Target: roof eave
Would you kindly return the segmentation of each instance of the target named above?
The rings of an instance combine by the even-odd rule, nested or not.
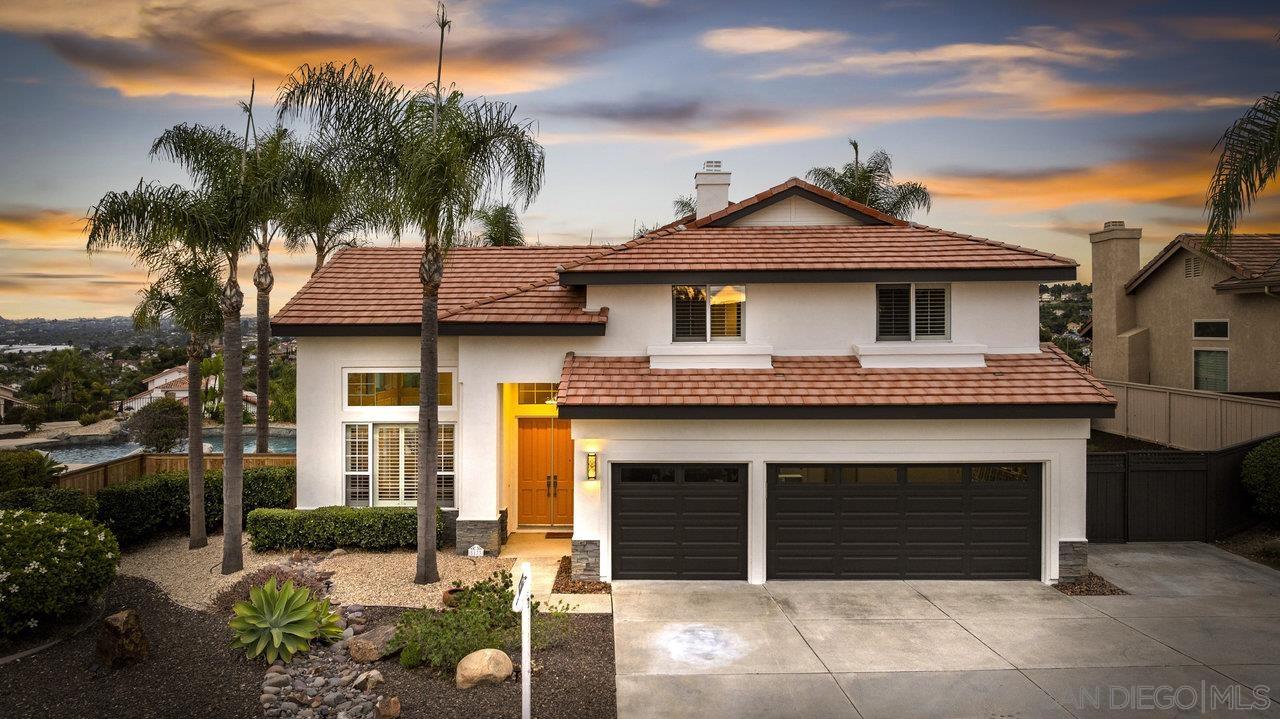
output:
[[[606,333],[607,323],[598,321],[586,322],[554,323],[474,322],[440,322],[439,327],[439,336],[602,336]],[[415,337],[420,336],[422,326],[418,323],[303,324],[272,323],[272,331],[275,336],[310,337],[361,337],[376,336]]]
[[[843,405],[835,406],[789,405],[594,405],[558,404],[558,416],[563,419],[615,419],[658,420],[691,419],[695,420],[722,419],[760,420],[847,419],[904,420],[939,419],[1060,419],[1111,418],[1115,416],[1116,403],[1093,403],[981,404],[949,405]]]
[[[1020,268],[941,269],[933,268],[906,269],[820,270],[738,270],[690,271],[669,270],[653,271],[618,271],[564,270],[560,272],[560,284],[565,286],[656,284],[703,284],[729,282],[802,283],[932,282],[971,281],[1071,281],[1077,278],[1077,266],[1064,264],[1059,266]]]

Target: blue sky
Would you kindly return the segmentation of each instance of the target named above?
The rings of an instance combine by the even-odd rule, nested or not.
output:
[[[889,0],[881,2],[618,2],[454,2],[448,6],[455,23],[446,45],[445,77],[465,92],[514,102],[536,124],[547,149],[546,190],[523,217],[528,240],[554,243],[626,240],[634,225],[666,222],[672,197],[691,190],[693,172],[703,159],[721,159],[734,174],[731,196],[742,198],[819,165],[840,164],[848,159],[847,136],[891,152],[899,177],[924,181],[935,194],[932,212],[912,218],[926,224],[1058,252],[1088,263],[1087,231],[1112,218],[1144,226],[1148,255],[1178,232],[1201,229],[1201,207],[1215,140],[1252,100],[1280,85],[1280,14],[1271,3],[1041,2],[995,3]],[[236,106],[254,79],[267,103],[282,78],[299,63],[360,58],[408,84],[422,84],[433,74],[436,45],[428,2],[198,0],[189,2],[57,0],[0,7],[0,254],[0,316],[106,316],[128,312],[146,276],[117,254],[84,256],[80,217],[106,191],[130,187],[141,178],[181,181],[173,167],[146,158],[151,139],[176,122],[239,123]],[[276,307],[306,279],[308,258],[279,256]],[[1280,230],[1280,202],[1260,203],[1248,228]]]

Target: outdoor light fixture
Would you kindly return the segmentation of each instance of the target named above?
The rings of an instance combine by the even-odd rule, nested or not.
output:
[[[589,481],[594,481],[598,479],[598,456],[596,452],[587,452],[586,479]]]

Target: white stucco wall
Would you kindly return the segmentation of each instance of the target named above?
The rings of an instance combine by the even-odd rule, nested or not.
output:
[[[571,428],[575,443],[575,539],[600,540],[602,577],[608,579],[611,572],[610,519],[609,506],[611,463],[629,461],[700,462],[749,462],[748,580],[760,584],[765,578],[765,475],[767,463],[805,461],[828,462],[954,462],[1009,461],[1043,463],[1042,581],[1054,581],[1058,575],[1058,541],[1085,541],[1086,463],[1087,419],[1063,420],[867,421],[678,421],[576,420]],[[598,451],[599,480],[585,481],[586,452]]]

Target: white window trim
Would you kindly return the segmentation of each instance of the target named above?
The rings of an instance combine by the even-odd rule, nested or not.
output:
[[[1227,379],[1227,389],[1220,392],[1229,392],[1231,384],[1231,370],[1230,349],[1223,347],[1192,347],[1190,387],[1195,391],[1216,392],[1219,390],[1202,390],[1197,387],[1196,378],[1196,364],[1195,360],[1197,352],[1218,352],[1226,355],[1227,367],[1226,377]]]
[[[1230,321],[1227,319],[1195,319],[1193,322],[1193,340],[1224,341],[1230,339]],[[1208,323],[1211,322],[1220,322],[1227,325],[1228,332],[1227,336],[1221,337],[1207,337],[1196,334],[1196,325],[1199,323]]]
[[[950,283],[881,282],[875,284],[875,293],[882,286],[907,284],[909,296],[909,340],[879,340],[879,310],[878,295],[873,303],[875,339],[876,344],[901,345],[907,343],[923,342],[932,343],[952,343],[952,287]],[[941,288],[945,290],[945,324],[946,330],[944,336],[936,336],[916,337],[916,292],[917,288],[924,289]]]
[[[343,504],[349,506],[349,490],[347,478],[351,476],[362,476],[368,480],[369,497],[367,506],[414,506],[416,501],[395,501],[377,502],[376,471],[377,453],[376,446],[376,426],[381,425],[391,425],[402,426],[414,423],[409,422],[389,420],[391,421],[351,421],[342,423],[342,453],[340,479],[342,487]],[[368,470],[361,472],[347,471],[347,451],[346,428],[351,425],[363,425],[367,427],[369,456],[367,462]],[[452,426],[454,431],[453,471],[442,473],[437,468],[437,478],[442,474],[451,476],[453,484],[453,506],[438,505],[443,509],[456,511],[458,502],[459,438],[458,422],[439,422],[440,426]],[[400,449],[402,458],[404,451],[403,445],[405,433],[400,432]],[[403,491],[405,477],[401,478],[401,495]]]
[[[741,334],[736,337],[721,337],[717,338],[711,336],[711,309],[712,287],[722,288],[728,286],[742,287],[744,298],[748,296],[748,287],[745,283],[725,282],[717,284],[706,283],[698,284],[673,284],[672,287],[686,286],[691,287],[702,287],[707,295],[704,304],[704,340],[686,339],[675,339],[674,316],[672,318],[673,325],[671,333],[672,344],[725,343],[746,343],[746,299],[742,302]]]
[[[421,373],[419,367],[415,366],[383,367],[342,367],[341,390],[342,411],[359,413],[368,412],[414,410],[415,413],[418,405],[399,405],[377,406],[350,405],[348,392],[349,380],[349,375],[353,373]],[[439,366],[436,373],[450,372],[452,389],[451,394],[452,405],[439,405],[439,410],[446,411],[457,409],[459,383],[457,366]]]

